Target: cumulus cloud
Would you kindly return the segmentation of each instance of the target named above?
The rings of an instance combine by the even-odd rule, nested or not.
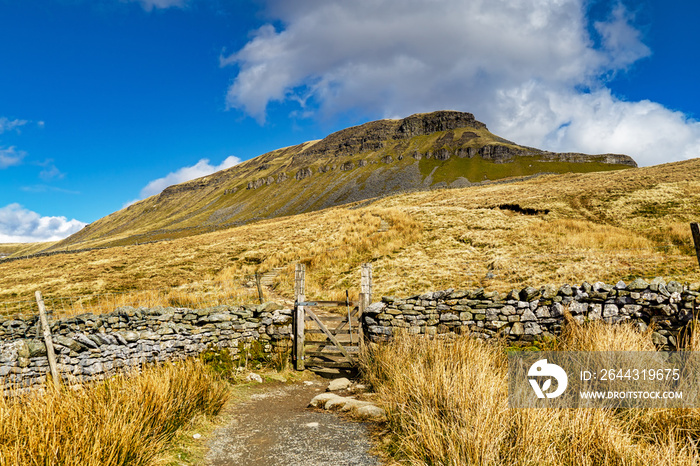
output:
[[[516,89],[501,92],[498,96],[498,108],[505,110],[503,114],[494,116],[493,123],[501,132],[514,140],[526,145],[544,147],[556,151],[583,151],[589,153],[625,153],[633,156],[640,166],[645,166],[700,156],[700,123],[690,119],[681,112],[670,110],[659,104],[651,101],[628,102],[615,98],[607,88],[587,93],[577,93],[547,88],[531,82]]]
[[[7,148],[0,147],[0,169],[3,169],[21,164],[26,154],[24,151],[18,151],[15,146],[11,146]]]
[[[126,206],[130,205],[137,201],[159,193],[169,186],[181,183],[212,174],[218,171],[233,167],[242,161],[234,156],[228,156],[225,160],[218,165],[212,165],[208,159],[200,159],[195,165],[181,168],[161,178],[156,179],[150,182],[141,190],[139,199],[128,202]]]
[[[447,109],[471,111],[493,131],[514,140],[551,150],[628,153],[644,164],[678,160],[695,154],[700,138],[697,122],[653,102],[628,102],[611,95],[605,81],[651,53],[634,24],[634,15],[620,3],[613,4],[606,19],[592,22],[587,16],[586,0],[401,0],[355,0],[351,2],[320,0],[268,0],[266,6],[271,22],[254,31],[248,43],[233,54],[221,56],[220,65],[236,67],[237,74],[227,93],[227,107],[239,109],[263,123],[270,102],[297,102],[304,114],[327,116],[354,110],[371,117],[401,117],[417,112]],[[668,147],[669,137],[660,134],[660,129],[684,135]]]
[[[0,243],[56,241],[67,237],[83,228],[87,224],[74,219],[69,220],[65,217],[42,216],[23,207],[19,204],[15,203],[0,208]]]

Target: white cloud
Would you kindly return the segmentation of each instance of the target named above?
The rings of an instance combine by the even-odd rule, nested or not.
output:
[[[82,193],[78,191],[61,188],[44,184],[34,184],[36,185],[31,185],[19,187],[21,191],[32,193],[44,193],[51,192],[69,194],[77,195]]]
[[[26,120],[21,120],[17,119],[11,120],[6,117],[0,117],[0,134],[21,127],[29,122]]]
[[[208,159],[200,159],[195,165],[181,168],[174,172],[170,173],[164,177],[156,179],[150,182],[141,190],[139,199],[128,202],[125,206],[130,205],[137,201],[159,193],[170,186],[212,174],[218,171],[233,167],[242,161],[234,156],[228,156],[220,165],[212,165]]]
[[[63,179],[66,175],[58,169],[54,163],[53,159],[48,159],[41,163],[36,164],[44,168],[39,173],[40,178],[45,181],[49,181],[53,179]]]
[[[628,153],[646,165],[693,156],[700,140],[697,123],[652,102],[625,102],[610,94],[605,81],[651,53],[634,26],[634,16],[620,3],[612,3],[607,20],[592,22],[587,16],[587,0],[358,0],[350,2],[322,0],[267,0],[267,13],[272,21],[254,32],[250,41],[239,51],[221,57],[220,65],[237,67],[237,74],[227,93],[227,107],[240,109],[263,123],[270,102],[298,102],[304,114],[315,113],[323,116],[355,110],[372,117],[401,117],[417,112],[445,109],[470,111],[499,135],[543,148],[555,150]],[[661,143],[666,136],[658,133],[659,128],[685,135],[668,147]]]
[[[682,113],[670,110],[657,103],[646,100],[637,102],[625,102],[614,97],[607,88],[588,93],[575,93],[568,90],[547,89],[534,83],[527,83],[519,88],[503,92],[499,95],[497,108],[505,110],[503,116],[494,118],[494,123],[508,137],[525,145],[544,146],[551,150],[560,151],[576,150],[591,153],[625,153],[633,156],[638,163],[643,166],[686,159],[700,156],[700,122],[692,120]]]
[[[26,155],[26,153],[22,151],[18,151],[15,146],[11,146],[7,148],[0,147],[0,169],[3,169],[21,164],[23,159]]]
[[[172,7],[180,8],[184,8],[187,4],[189,0],[125,0],[127,1],[140,3],[144,10],[149,11],[155,8],[158,9],[164,9]]]
[[[82,229],[87,224],[74,219],[68,221],[66,217],[48,217],[29,210],[16,203],[0,208],[0,243],[32,242],[55,241],[62,239]]]

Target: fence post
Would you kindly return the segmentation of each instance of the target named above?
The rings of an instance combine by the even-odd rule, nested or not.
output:
[[[372,303],[372,266],[368,262],[361,265],[361,274],[360,293],[358,309],[358,331],[360,342],[360,346],[364,344],[363,316],[366,309]]]
[[[293,353],[293,357],[296,370],[304,370],[304,342],[305,314],[304,307],[297,304],[305,301],[305,264],[297,263],[295,270],[295,302],[293,326],[294,342]]]
[[[700,266],[700,225],[694,222],[690,223],[691,231],[697,258]]]
[[[261,284],[261,275],[258,271],[255,274],[256,285],[257,285],[258,296],[260,304],[263,304],[264,300],[262,287]]]
[[[49,324],[42,295],[40,291],[36,291],[35,295],[39,310],[39,314],[41,325],[43,329],[43,336],[47,352],[47,356],[50,368],[52,379],[54,386],[60,385],[60,379],[56,362],[54,349],[52,341],[51,333]]]

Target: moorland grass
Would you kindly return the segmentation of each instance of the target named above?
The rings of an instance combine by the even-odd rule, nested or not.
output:
[[[478,288],[505,291],[530,285],[630,281],[639,276],[648,280],[657,276],[689,283],[700,281],[700,276],[688,223],[700,219],[700,159],[651,167],[600,173],[544,176],[525,181],[403,194],[299,215],[261,221],[225,230],[167,241],[0,263],[3,285],[0,289],[0,311],[6,301],[31,300],[37,289],[47,298],[138,290],[160,290],[175,287],[194,301],[214,290],[207,288],[211,281],[237,294],[240,303],[257,301],[254,288],[245,288],[253,273],[281,268],[273,286],[264,290],[267,298],[293,300],[294,263],[307,263],[306,295],[311,299],[343,299],[346,288],[356,299],[361,262],[373,263],[373,295],[409,296],[421,292],[452,288]],[[524,208],[549,210],[548,214],[526,215],[497,207],[503,204],[517,204]]]
[[[695,465],[699,463],[700,409],[509,409],[507,398],[507,359],[504,344],[488,344],[464,335],[453,339],[425,339],[405,335],[388,344],[375,347],[363,355],[363,372],[378,394],[378,401],[387,411],[389,438],[381,446],[389,461],[413,464],[463,465],[468,464],[511,465]],[[650,332],[639,333],[630,325],[611,325],[596,323],[582,326],[570,320],[562,337],[551,345],[551,350],[622,351],[654,351]],[[698,346],[689,342],[689,349]]]
[[[68,388],[54,388],[50,386],[43,392],[36,391],[17,396],[0,396],[0,466],[56,465],[105,466],[155,464],[176,432],[197,415],[216,415],[228,400],[229,386],[200,361],[194,360],[144,369],[140,374],[114,377],[104,382]]]

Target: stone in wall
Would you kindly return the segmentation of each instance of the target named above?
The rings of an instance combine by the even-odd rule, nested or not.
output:
[[[421,294],[405,298],[383,296],[381,302],[372,304],[363,317],[364,330],[372,342],[389,340],[400,328],[409,333],[426,335],[467,333],[482,338],[504,337],[513,341],[531,341],[558,335],[561,331],[566,310],[579,322],[601,320],[611,324],[622,322],[633,322],[641,329],[653,324],[657,327],[652,339],[660,348],[672,350],[677,348],[679,335],[696,316],[700,303],[700,284],[686,287],[677,282],[656,279],[650,283],[637,279],[627,285],[621,281],[614,286],[600,282],[592,284],[584,282],[581,286],[555,286],[527,287],[504,294],[483,290],[448,290]]]
[[[266,303],[258,306],[218,306],[204,309],[170,308],[139,308],[123,307],[110,314],[100,315],[87,314],[56,320],[50,323],[59,371],[66,383],[99,380],[118,371],[138,367],[142,364],[175,360],[197,355],[209,347],[230,348],[233,353],[238,352],[238,345],[259,341],[267,355],[290,348],[292,311],[274,303]],[[0,328],[14,331],[0,340],[0,377],[5,383],[29,387],[44,383],[49,369],[45,346],[32,320],[6,319],[0,321]]]

